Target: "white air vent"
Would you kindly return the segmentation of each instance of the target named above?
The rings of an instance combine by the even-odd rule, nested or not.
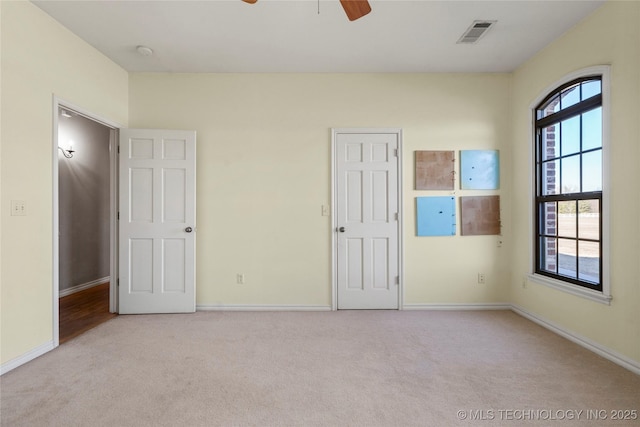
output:
[[[456,43],[461,44],[473,44],[477,43],[480,38],[486,34],[486,32],[498,21],[480,21],[476,20],[465,32]]]

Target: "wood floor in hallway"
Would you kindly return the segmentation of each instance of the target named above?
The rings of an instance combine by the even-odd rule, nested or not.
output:
[[[117,313],[109,313],[109,283],[106,283],[60,298],[59,303],[59,343],[61,344],[117,316]]]

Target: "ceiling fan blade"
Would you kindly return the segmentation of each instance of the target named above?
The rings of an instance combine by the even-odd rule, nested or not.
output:
[[[356,20],[366,15],[371,12],[371,8],[367,0],[340,0],[349,20],[352,21]]]
[[[258,1],[256,0],[241,0],[243,1],[250,4],[254,4]]]

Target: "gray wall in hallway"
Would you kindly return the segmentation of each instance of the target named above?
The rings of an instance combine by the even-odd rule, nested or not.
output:
[[[106,277],[110,275],[109,206],[110,173],[109,150],[110,128],[78,115],[73,115],[70,119],[59,114],[58,129],[59,145],[66,148],[71,140],[74,148],[73,158],[67,159],[58,149],[59,163],[59,194],[60,264],[59,289],[62,290]]]

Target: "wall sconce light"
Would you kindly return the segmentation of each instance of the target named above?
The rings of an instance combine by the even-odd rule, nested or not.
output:
[[[65,158],[72,158],[75,151],[73,148],[72,141],[69,141],[68,149],[66,149],[62,147],[59,145],[58,147],[62,152]]]

